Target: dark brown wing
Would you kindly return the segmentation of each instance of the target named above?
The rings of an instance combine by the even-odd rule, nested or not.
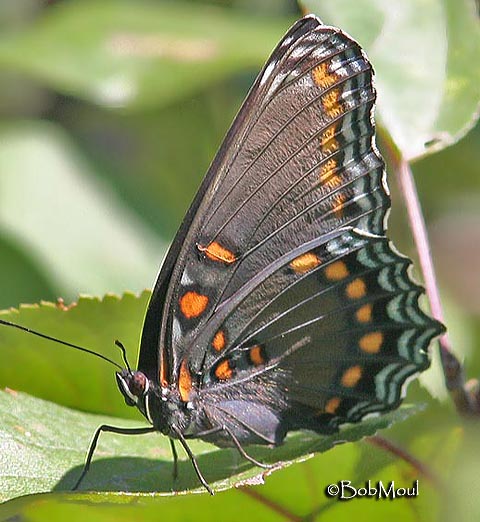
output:
[[[228,336],[211,339],[203,354],[193,347],[196,338],[225,303],[252,279],[284,255],[321,236],[349,226],[382,236],[389,199],[385,186],[383,163],[373,143],[374,131],[372,112],[375,98],[371,67],[358,44],[336,28],[323,26],[317,18],[308,16],[295,24],[276,48],[258,78],[211,167],[168,255],[157,282],[144,327],[139,368],[152,378],[152,368],[160,368],[151,346],[161,347],[163,365],[159,372],[165,382],[178,383],[180,365],[188,356],[188,372],[200,371],[206,352],[214,345],[219,352],[228,346]]]
[[[411,261],[396,253],[386,238],[373,236],[351,229],[343,229],[320,237],[282,256],[247,283],[217,310],[195,341],[189,359],[195,361],[210,343],[199,372],[202,376],[200,394],[202,403],[213,424],[226,426],[244,443],[279,443],[290,429],[311,429],[324,433],[331,432],[344,422],[357,422],[367,414],[384,412],[396,408],[400,403],[406,380],[429,366],[428,345],[442,330],[442,326],[422,312],[417,302],[423,291],[407,274]],[[219,352],[210,342],[220,334],[228,340]]]

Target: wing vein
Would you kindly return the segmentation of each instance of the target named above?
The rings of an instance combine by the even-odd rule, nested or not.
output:
[[[239,182],[262,157],[275,140],[293,121],[310,107],[319,101],[320,98],[334,89],[369,71],[369,69],[362,69],[323,90],[318,96],[316,96],[295,113],[273,134],[269,140],[256,156],[251,161],[240,174],[236,180],[219,200],[217,205],[211,211],[211,217],[218,210],[236,187]],[[245,137],[255,125],[273,100],[273,97],[252,120],[252,124],[248,127],[249,131],[245,133]],[[349,111],[334,119],[327,125],[331,125],[353,111]],[[270,176],[260,185],[259,189],[285,165],[283,164]],[[232,165],[234,161],[242,150],[240,146],[229,164]],[[293,156],[305,146],[311,140],[307,140],[293,155]],[[211,218],[210,216],[205,222],[204,227],[210,223]],[[302,74],[294,80],[298,82],[304,75]],[[322,127],[312,138],[316,137],[323,129]],[[255,194],[253,193],[244,203]],[[353,110],[363,106],[361,104]],[[287,162],[291,159],[290,157],[285,161]],[[368,101],[374,100],[374,97]]]

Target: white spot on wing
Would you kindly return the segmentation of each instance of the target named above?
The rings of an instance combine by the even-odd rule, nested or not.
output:
[[[173,318],[172,325],[172,340],[174,345],[177,344],[182,335],[180,324],[177,318]]]
[[[272,61],[267,65],[260,81],[260,85],[263,85],[268,80],[272,73],[275,67],[277,62]]]
[[[193,282],[192,278],[189,275],[187,270],[185,270],[182,275],[181,280],[181,282],[180,282],[182,286],[188,286],[194,283]]]

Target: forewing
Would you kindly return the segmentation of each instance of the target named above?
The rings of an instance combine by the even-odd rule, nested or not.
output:
[[[371,67],[359,46],[338,29],[324,26],[314,17],[309,16],[296,23],[282,40],[261,72],[211,168],[161,273],[153,299],[157,310],[147,315],[146,330],[160,332],[155,341],[163,348],[163,359],[169,363],[161,372],[169,383],[177,383],[181,364],[188,355],[188,370],[192,375],[201,370],[208,346],[198,347],[196,339],[218,312],[246,283],[286,254],[319,237],[351,226],[376,234],[383,234],[385,213],[390,203],[384,181],[383,162],[373,143],[374,130],[372,111],[375,98]],[[216,338],[216,346],[226,348],[229,339]]]

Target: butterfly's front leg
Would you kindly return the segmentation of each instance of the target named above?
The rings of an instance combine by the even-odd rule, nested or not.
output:
[[[89,448],[85,464],[82,471],[81,475],[72,489],[73,490],[77,490],[88,472],[98,441],[99,437],[102,432],[108,432],[125,435],[137,435],[149,433],[157,431],[154,427],[130,428],[125,428],[106,425],[102,425],[97,428]]]

